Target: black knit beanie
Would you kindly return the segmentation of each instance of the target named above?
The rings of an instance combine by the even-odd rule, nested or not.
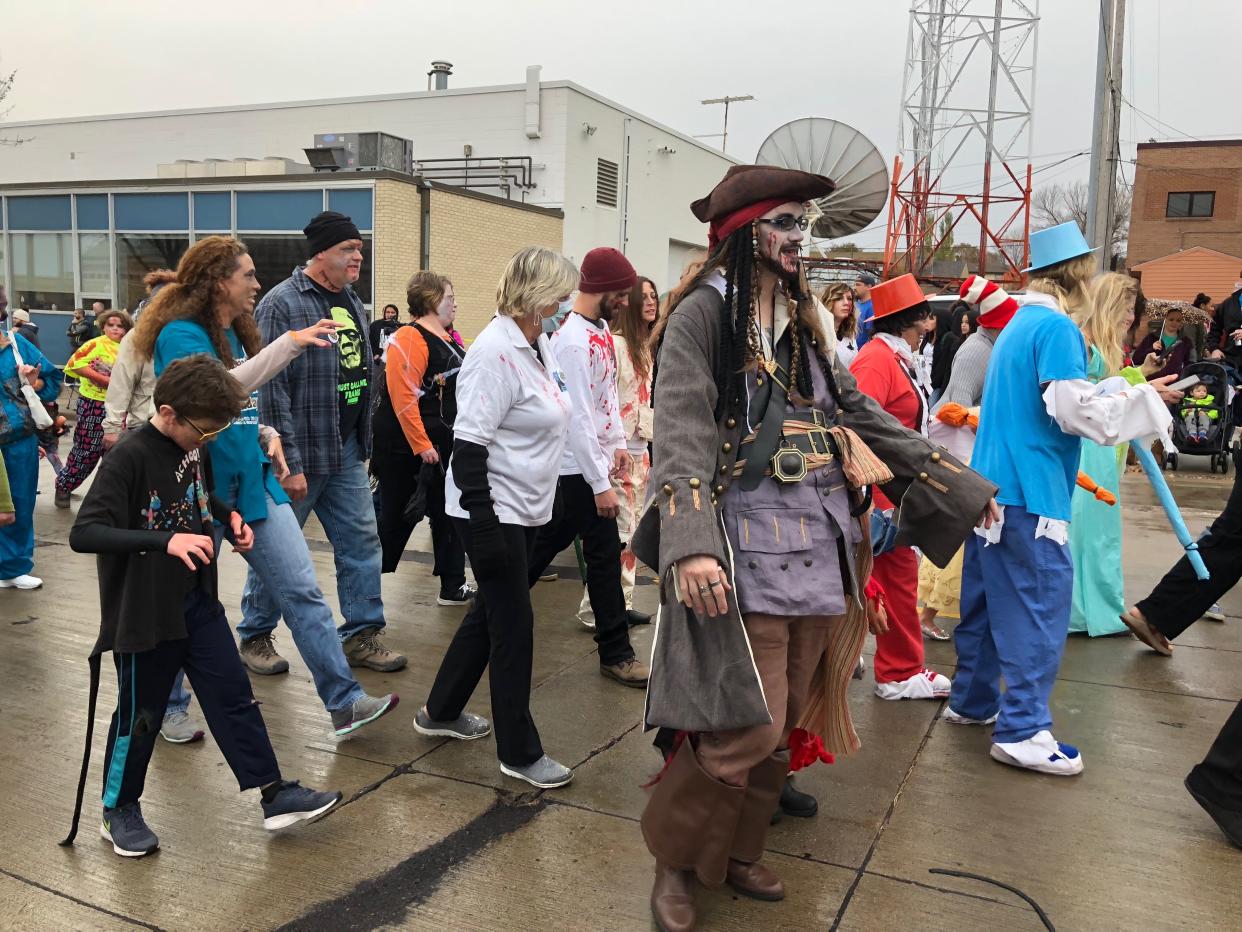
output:
[[[361,234],[350,217],[334,211],[323,211],[311,220],[303,231],[307,238],[310,256],[314,256],[344,241],[353,239],[362,240]]]

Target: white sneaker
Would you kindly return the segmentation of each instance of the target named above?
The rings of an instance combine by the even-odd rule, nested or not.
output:
[[[26,590],[38,589],[42,587],[43,583],[42,579],[28,574],[24,574],[10,579],[0,579],[0,589],[5,588],[14,588]]]
[[[951,688],[951,681],[943,675],[931,670],[925,669],[904,681],[888,683],[876,683],[875,694],[880,698],[887,700],[920,699],[942,699],[949,695]]]
[[[580,613],[576,616],[578,621],[588,630],[595,630],[596,626],[595,618],[593,612],[589,611],[585,613]]]
[[[990,752],[992,758],[1002,763],[1051,775],[1069,776],[1083,773],[1084,762],[1076,747],[1058,742],[1048,730],[1042,730],[1030,738],[1019,742],[1005,743],[993,743]]]
[[[941,719],[947,723],[959,725],[989,725],[993,724],[997,721],[999,712],[994,714],[988,718],[983,720],[972,718],[959,714],[950,707],[945,709]]]
[[[1219,603],[1213,603],[1213,605],[1203,613],[1202,617],[1214,621],[1223,622],[1227,619],[1223,609]]]

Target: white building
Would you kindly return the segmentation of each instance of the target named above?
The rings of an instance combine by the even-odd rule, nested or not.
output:
[[[105,189],[110,182],[125,182],[129,191],[136,182],[188,171],[191,178],[213,172],[213,164],[173,168],[180,161],[275,159],[306,163],[304,149],[313,146],[316,134],[378,131],[412,140],[414,160],[428,178],[450,181],[443,173],[454,165],[471,165],[476,176],[507,158],[516,177],[525,166],[528,188],[512,182],[507,190],[485,185],[480,190],[563,212],[563,251],[576,261],[594,246],[614,246],[624,251],[641,274],[651,277],[662,290],[674,284],[689,253],[705,244],[705,228],[690,215],[688,203],[708,192],[734,161],[716,150],[568,81],[539,81],[539,67],[531,67],[525,84],[440,90],[363,97],[126,114],[0,124],[0,130],[30,140],[3,152],[3,185],[48,186],[89,183]],[[271,175],[273,162],[262,162],[248,174]],[[349,180],[345,172],[326,177],[337,183]],[[247,172],[235,164],[228,171]],[[441,159],[457,163],[427,163]]]

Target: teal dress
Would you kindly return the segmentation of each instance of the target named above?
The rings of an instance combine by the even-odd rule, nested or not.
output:
[[[1119,489],[1121,468],[1118,448],[1102,446],[1084,438],[1081,444],[1080,470],[1119,499],[1113,507],[1100,501],[1091,493],[1076,486],[1072,498],[1069,543],[1073,560],[1074,579],[1069,632],[1085,633],[1092,637],[1118,634],[1128,630],[1119,617],[1125,608],[1122,562],[1122,521]],[[1090,382],[1097,383],[1107,376],[1106,364],[1096,348],[1091,347],[1088,371]]]

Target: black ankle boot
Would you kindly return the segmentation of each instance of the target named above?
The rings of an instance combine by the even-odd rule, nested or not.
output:
[[[785,814],[795,817],[808,818],[815,816],[818,810],[817,800],[812,795],[798,790],[794,784],[791,775],[786,779],[780,795],[779,810]]]

